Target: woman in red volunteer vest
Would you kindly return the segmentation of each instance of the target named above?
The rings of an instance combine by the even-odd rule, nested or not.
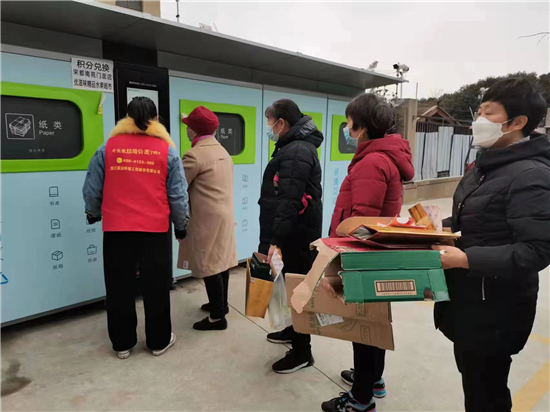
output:
[[[330,230],[330,237],[336,237],[336,228],[344,220],[352,216],[393,217],[399,215],[401,209],[403,192],[402,182],[413,179],[414,171],[409,143],[398,134],[390,134],[395,125],[396,115],[392,107],[379,96],[371,93],[356,97],[346,108],[347,126],[343,131],[349,146],[356,147],[356,152],[348,168],[348,174],[341,187],[336,203]],[[323,412],[376,412],[374,397],[383,397],[387,394],[382,376],[384,368],[385,350],[363,344],[353,343],[354,355],[354,369],[342,372],[343,381],[352,386],[352,390],[322,404]]]
[[[135,268],[139,265],[145,312],[146,344],[155,356],[161,355],[175,343],[176,337],[171,328],[169,289],[171,282],[169,227],[170,217],[173,222],[177,239],[185,239],[188,219],[188,205],[187,184],[182,164],[173,142],[164,126],[158,122],[157,110],[153,101],[145,97],[136,97],[128,104],[128,116],[118,122],[107,142],[97,150],[90,163],[83,190],[87,217],[90,224],[102,220],[104,233],[103,252],[107,305],[108,329],[113,348],[121,359],[126,359],[137,342],[136,326],[137,322],[134,294]]]

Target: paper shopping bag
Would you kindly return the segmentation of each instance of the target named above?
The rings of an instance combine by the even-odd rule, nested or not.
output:
[[[273,288],[273,280],[269,281],[251,276],[251,259],[248,259],[247,263],[246,284],[246,295],[245,312],[246,316],[264,318],[266,314],[270,301]]]

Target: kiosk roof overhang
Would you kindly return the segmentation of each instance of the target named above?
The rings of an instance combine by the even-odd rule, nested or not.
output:
[[[308,85],[308,89],[316,88],[320,92],[340,91],[343,96],[357,94],[367,89],[404,82],[398,78],[340,64],[268,46],[219,33],[202,30],[194,27],[161,19],[147,14],[91,1],[72,0],[74,1],[1,1],[1,21],[6,22],[138,47],[211,62],[216,62],[250,71],[250,81],[266,83],[269,73],[279,79],[273,85],[284,86],[284,78],[304,79]]]

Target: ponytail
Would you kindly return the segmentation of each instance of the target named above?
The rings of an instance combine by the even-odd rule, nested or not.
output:
[[[128,106],[127,115],[128,117],[132,118],[135,124],[140,130],[144,131],[148,128],[150,121],[157,117],[157,109],[153,101],[146,97],[140,96],[132,99]]]

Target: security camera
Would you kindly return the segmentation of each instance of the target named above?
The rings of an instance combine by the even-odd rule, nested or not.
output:
[[[397,73],[397,77],[403,77],[405,73],[407,73],[410,69],[410,68],[408,65],[399,63],[394,64],[393,67],[396,71]]]

